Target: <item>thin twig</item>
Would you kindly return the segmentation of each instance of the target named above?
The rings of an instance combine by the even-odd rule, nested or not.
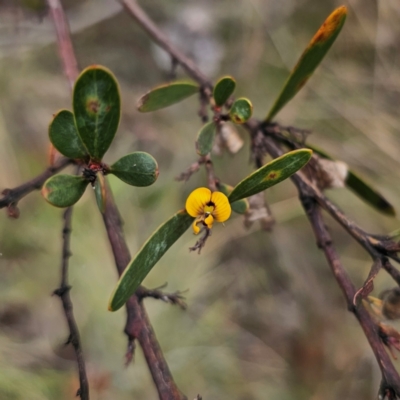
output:
[[[205,169],[206,167],[208,185],[209,189],[213,192],[217,190],[218,179],[217,179],[215,175],[214,168],[210,155],[206,155],[208,156],[205,156]]]
[[[201,156],[196,162],[192,164],[183,172],[175,178],[178,181],[187,181],[195,173],[199,170],[201,165],[205,165],[207,176],[208,186],[211,191],[216,191],[219,181],[215,174],[213,163],[209,154],[205,156]]]
[[[389,357],[385,350],[380,337],[377,325],[373,322],[372,318],[362,305],[354,306],[353,301],[356,290],[345,270],[333,245],[330,235],[325,226],[322,216],[320,208],[315,199],[303,191],[301,187],[298,187],[302,204],[310,221],[312,227],[316,238],[318,247],[322,249],[335,278],[345,297],[349,311],[353,312],[360,324],[374,353],[376,359],[380,368],[385,386],[394,390],[399,397],[400,395],[400,378]]]
[[[63,64],[63,69],[72,90],[76,79],[79,73],[79,70],[72,43],[70,36],[70,31],[68,21],[66,17],[60,0],[47,0],[48,5],[56,30],[58,47],[60,55],[60,59]]]
[[[181,291],[177,291],[173,293],[167,293],[161,290],[168,285],[166,284],[154,289],[149,289],[142,287],[136,293],[140,301],[141,300],[148,297],[163,301],[170,304],[177,305],[184,310],[188,307],[185,301],[185,297],[181,294],[185,293]]]
[[[15,205],[24,197],[33,191],[40,190],[46,180],[73,162],[72,160],[63,157],[57,161],[54,165],[49,167],[42,173],[36,177],[29,181],[19,186],[12,189],[4,189],[2,193],[3,197],[0,200],[0,208],[7,207],[11,205]]]
[[[211,96],[211,92],[210,88],[206,87],[203,86],[201,90],[200,91],[199,97],[200,107],[198,112],[198,116],[199,116],[203,124],[207,123],[209,119],[208,114],[208,109],[210,101]]]
[[[165,35],[154,23],[137,3],[135,0],[120,0],[120,2],[137,22],[161,48],[168,52],[171,57],[184,68],[188,75],[198,82],[200,85],[211,88],[213,86],[208,79],[199,69],[195,63],[181,52],[167,39]]]
[[[204,164],[205,160],[204,157],[200,157],[199,160],[190,165],[187,169],[175,178],[176,181],[188,181],[193,174],[199,171],[201,165]]]
[[[89,400],[89,388],[84,358],[79,331],[73,313],[73,306],[70,295],[70,288],[68,281],[68,265],[71,254],[70,247],[71,224],[73,207],[68,207],[63,214],[64,224],[62,234],[63,240],[61,270],[61,278],[60,287],[54,291],[54,294],[60,297],[63,306],[64,312],[68,325],[70,334],[67,343],[71,343],[73,345],[76,356],[78,366],[80,387],[77,393],[80,396],[81,400]]]
[[[68,262],[71,255],[70,246],[71,224],[73,207],[68,207],[64,213],[63,243],[62,258],[61,281],[59,289],[55,290],[53,293],[59,296],[62,302],[65,316],[68,323],[70,334],[68,342],[73,345],[75,352],[78,366],[80,386],[77,395],[83,400],[89,400],[89,388],[83,351],[78,327],[73,314],[73,306],[70,294],[70,287],[68,283]],[[54,24],[57,37],[58,48],[63,65],[63,69],[68,81],[71,90],[73,89],[74,83],[78,75],[78,68],[70,37],[69,25],[64,13],[60,0],[47,0],[48,5]]]
[[[396,282],[400,287],[400,271],[392,265],[392,263],[386,258],[387,259],[383,259],[383,267],[391,276]]]

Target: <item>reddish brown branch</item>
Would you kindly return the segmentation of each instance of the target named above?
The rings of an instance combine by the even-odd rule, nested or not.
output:
[[[344,269],[333,245],[330,235],[325,226],[322,217],[320,207],[324,208],[331,215],[364,247],[374,260],[381,259],[383,264],[388,271],[392,265],[385,265],[383,261],[387,261],[386,255],[379,251],[386,239],[382,242],[372,236],[368,235],[358,227],[355,223],[351,221],[312,184],[300,171],[291,177],[298,189],[301,201],[309,219],[317,240],[317,244],[324,252],[326,258],[338,283],[344,294],[347,304],[349,310],[354,313],[360,324],[374,353],[382,373],[384,387],[392,389],[400,396],[400,378],[383,346],[377,326],[373,321],[368,313],[361,305],[357,307],[353,305],[353,300],[356,293],[356,290],[350,279]],[[271,138],[265,137],[264,144],[267,150],[273,157],[279,157],[283,152]]]
[[[219,181],[215,174],[213,163],[209,154],[205,156],[201,156],[198,161],[194,163],[185,171],[175,178],[178,181],[187,181],[195,173],[199,170],[201,165],[204,165],[206,170],[208,186],[211,191],[216,191]]]
[[[384,258],[383,261],[383,267],[391,276],[396,282],[400,287],[400,271],[392,265],[392,263],[386,258]]]
[[[212,161],[209,155],[205,157],[205,166],[207,174],[207,176],[208,186],[211,191],[215,191],[217,190],[217,186],[218,180],[215,175],[214,168]]]
[[[29,181],[19,186],[12,189],[6,189],[2,191],[3,196],[0,200],[0,208],[7,207],[12,205],[16,205],[22,198],[30,193],[35,190],[40,190],[46,180],[73,162],[66,158],[60,158],[54,165],[47,168],[43,173]]]
[[[68,265],[71,254],[70,247],[71,224],[73,207],[68,207],[63,214],[64,224],[62,234],[63,240],[61,270],[61,280],[60,287],[54,291],[54,294],[60,297],[63,306],[64,312],[68,325],[70,334],[67,343],[71,343],[73,345],[76,356],[78,366],[80,387],[77,393],[80,396],[81,400],[89,400],[89,388],[84,358],[79,331],[73,313],[73,306],[70,295],[70,288],[68,281]]]
[[[57,37],[57,42],[61,60],[63,64],[63,69],[72,90],[75,81],[79,73],[79,70],[70,36],[70,31],[68,21],[66,17],[60,0],[47,0],[48,6],[55,26]]]
[[[120,2],[141,27],[146,31],[153,40],[155,42],[162,48],[178,63],[184,68],[188,75],[198,82],[201,85],[207,87],[212,87],[212,85],[208,79],[199,69],[193,61],[182,53],[167,39],[165,35],[154,23],[137,3],[135,0],[120,0]]]
[[[165,400],[182,400],[187,398],[179,390],[174,381],[159,345],[143,305],[139,299],[144,296],[141,288],[135,295],[131,296],[126,305],[127,313],[127,320],[125,328],[125,332],[129,339],[128,360],[131,356],[130,350],[133,351],[133,341],[137,339],[142,348],[148,365],[159,394],[160,399]],[[121,218],[113,199],[111,192],[107,186],[107,194],[106,207],[103,218],[109,240],[114,256],[119,275],[121,275],[131,259],[130,253],[124,238]]]
[[[205,160],[204,157],[200,157],[200,159],[194,163],[190,165],[187,169],[175,178],[175,180],[180,181],[188,181],[193,174],[199,171],[201,165],[204,164]]]
[[[301,201],[304,208],[309,219],[316,238],[318,247],[322,249],[335,278],[345,297],[349,311],[353,312],[361,326],[373,351],[381,371],[385,388],[391,389],[400,397],[400,378],[389,357],[385,350],[379,334],[378,327],[374,322],[369,314],[362,305],[356,306],[352,305],[356,290],[345,270],[333,245],[332,240],[322,218],[320,207],[313,197],[309,197],[302,186],[298,186]]]

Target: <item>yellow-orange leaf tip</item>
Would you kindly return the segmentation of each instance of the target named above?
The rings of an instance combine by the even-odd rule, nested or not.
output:
[[[186,203],[186,210],[189,215],[196,218],[192,225],[193,231],[196,235],[200,232],[200,228],[198,225],[211,229],[214,221],[223,222],[229,218],[231,214],[231,207],[227,196],[220,192],[212,192],[207,188],[202,187],[194,190],[188,197]]]
[[[313,46],[317,44],[321,44],[330,38],[336,31],[340,27],[347,15],[347,6],[341,6],[332,12],[325,21],[314,36],[309,46]]]

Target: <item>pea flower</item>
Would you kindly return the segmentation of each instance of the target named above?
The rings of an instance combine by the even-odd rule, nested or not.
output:
[[[207,188],[202,187],[194,190],[187,199],[186,204],[186,210],[189,215],[196,218],[193,223],[192,227],[195,235],[199,233],[201,229],[198,225],[202,225],[208,229],[211,229],[214,221],[223,222],[229,218],[231,214],[231,207],[228,198],[221,192],[212,192]]]

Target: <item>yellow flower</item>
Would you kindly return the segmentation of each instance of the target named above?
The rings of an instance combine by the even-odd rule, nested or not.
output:
[[[186,210],[189,215],[196,218],[192,226],[194,233],[197,234],[201,231],[198,225],[202,225],[211,230],[214,221],[223,222],[229,218],[231,214],[231,207],[228,198],[222,193],[217,191],[212,193],[208,188],[198,188],[191,193],[187,199],[186,204]]]

